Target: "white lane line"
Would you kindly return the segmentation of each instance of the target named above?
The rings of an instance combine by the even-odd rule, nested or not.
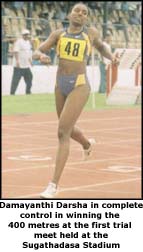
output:
[[[27,148],[23,149],[5,150],[3,149],[2,153],[21,152],[37,151],[39,150],[40,151],[42,150],[55,149],[58,147],[56,146],[48,146],[46,147],[38,148],[40,147],[35,148],[31,148],[29,149]],[[115,141],[106,141],[108,142],[102,141],[104,142],[100,141],[97,141],[95,146],[98,145],[107,144],[124,143],[125,145],[125,143],[129,144],[127,143],[138,142],[142,140],[140,138],[136,138],[134,139],[121,140]],[[36,143],[35,145],[37,145]]]
[[[45,132],[46,133],[39,133],[39,130],[31,132],[28,134],[18,134],[12,135],[7,133],[3,133],[2,137],[6,139],[12,138],[27,137],[27,136],[32,137],[36,135],[37,136],[48,136],[55,135],[56,137],[56,131],[54,134],[53,132],[51,133],[48,132],[48,134],[46,129]],[[123,131],[121,130],[126,131],[127,129],[127,131],[131,129],[140,130],[141,127],[140,127],[134,126],[136,127],[121,127],[107,128],[92,130],[87,129],[89,130],[87,130],[83,128],[83,131],[89,133],[87,132],[92,133],[113,131],[114,133],[119,130],[119,131]]]
[[[35,155],[22,155],[14,157],[12,156],[7,158],[10,160],[26,161],[29,161],[27,162],[32,161],[32,162],[35,161],[45,161],[53,159],[49,156],[41,156],[37,155],[39,156]]]
[[[136,119],[136,120],[141,118],[140,114],[139,116],[133,116],[125,117],[127,116],[116,117],[112,117],[108,118],[110,117],[104,118],[106,117],[102,118],[96,118],[82,119],[78,120],[78,123],[83,123],[95,121],[108,121],[125,119],[125,120],[129,119],[127,120],[132,119]],[[58,120],[52,120],[50,121],[37,121],[33,122],[35,121],[29,122],[25,121],[24,123],[24,121],[20,122],[15,122],[9,121],[9,125],[11,125],[11,124],[15,126],[18,125],[22,125],[20,124],[25,125],[39,125],[41,126],[43,124],[54,124],[58,123]],[[8,125],[8,123],[4,122],[3,121],[3,125]]]
[[[94,133],[99,132],[100,132],[104,131],[102,132],[107,131],[114,131],[115,134],[116,132],[116,130],[123,131],[121,130],[125,131],[124,130],[136,129],[137,130],[142,128],[140,127],[137,126],[133,127],[121,127],[107,128],[103,129],[105,128],[101,129],[103,128],[95,130],[93,130],[87,129],[89,130],[83,130],[86,132],[96,132]]]
[[[136,156],[126,157],[128,156],[124,157],[111,158],[101,159],[95,159],[86,161],[70,162],[66,164],[66,167],[76,165],[84,165],[96,163],[101,162],[115,161],[122,160],[129,160],[133,159],[140,158],[140,155],[134,155]],[[41,165],[30,167],[24,168],[8,169],[2,170],[2,173],[13,172],[17,171],[20,172],[24,170],[25,172],[25,170],[38,169],[46,168],[50,169],[48,168],[52,168],[56,165],[52,164],[47,165],[49,164],[45,165]]]
[[[31,186],[32,185],[20,185],[10,184],[6,185],[6,183],[3,187],[7,188],[8,187],[21,188],[30,188],[30,189],[32,188],[37,189],[35,188],[39,189],[42,189],[43,187],[44,186],[39,186],[35,185]]]
[[[85,189],[93,187],[106,186],[110,185],[124,183],[137,181],[142,179],[139,177],[136,178],[131,179],[119,180],[113,181],[104,183],[100,183],[87,185],[74,187],[64,188],[66,189],[61,189],[60,192],[70,191],[77,190]]]
[[[142,179],[140,178],[136,178],[132,179],[120,180],[103,183],[100,183],[87,185],[74,187],[64,188],[62,190],[62,187],[59,191],[59,195],[61,192],[74,191],[78,191],[80,190],[81,192],[82,188],[84,190],[92,187],[96,188],[97,187],[103,186],[107,186],[111,185],[124,183],[133,182],[140,180]],[[17,196],[17,198],[26,198],[40,195],[36,193],[37,194],[30,194]],[[55,197],[56,199],[56,196]]]
[[[116,190],[112,191],[114,190],[108,190],[106,187],[106,195],[108,193],[117,194],[115,193],[126,194],[133,194],[133,190],[132,192],[130,191],[122,191]],[[77,191],[81,191],[84,192],[82,191],[88,192],[92,192],[90,193],[95,192],[104,193],[105,195],[105,190],[103,189],[104,190],[96,189],[97,190],[89,189],[84,189],[86,190],[82,189]]]

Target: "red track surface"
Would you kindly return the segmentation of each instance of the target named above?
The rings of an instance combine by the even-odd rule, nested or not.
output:
[[[67,163],[62,175],[59,186],[59,193],[56,198],[122,198],[141,198],[141,111],[138,107],[137,109],[126,109],[122,110],[116,109],[91,112],[83,112],[77,123],[89,138],[94,137],[97,142],[93,151],[91,158],[86,162],[82,160],[82,149],[79,144],[71,140],[71,144],[70,155]],[[49,181],[53,171],[57,145],[57,120],[56,113],[47,113],[43,114],[8,116],[3,116],[2,147],[3,147],[2,172],[2,198],[12,198],[39,198],[39,194],[45,189]]]

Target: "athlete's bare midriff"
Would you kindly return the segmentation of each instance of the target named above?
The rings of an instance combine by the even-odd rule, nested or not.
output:
[[[59,63],[57,73],[57,75],[68,75],[77,74],[77,75],[79,74],[86,73],[86,63],[85,61],[81,62],[70,61],[68,60],[63,59],[59,59]]]

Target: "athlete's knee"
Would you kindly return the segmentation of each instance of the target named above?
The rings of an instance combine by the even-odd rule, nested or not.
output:
[[[59,127],[58,132],[58,138],[60,142],[66,141],[66,140],[70,138],[71,130],[68,130],[63,127]]]
[[[82,133],[81,129],[77,128],[79,127],[74,126],[71,133],[71,137],[81,137],[83,135],[83,131]]]

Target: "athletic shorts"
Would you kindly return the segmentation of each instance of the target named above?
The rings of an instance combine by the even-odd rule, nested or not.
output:
[[[61,92],[64,96],[66,96],[76,87],[82,85],[88,85],[89,87],[89,82],[87,76],[84,74],[81,74],[77,75],[67,75],[61,76],[63,75],[58,76],[56,82],[56,86],[58,86]]]

